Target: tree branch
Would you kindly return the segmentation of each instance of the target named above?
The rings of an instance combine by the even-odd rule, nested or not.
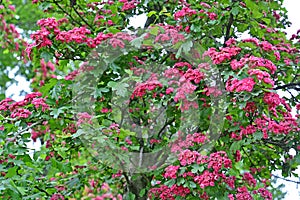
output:
[[[272,174],[273,177],[281,179],[285,181],[290,182],[297,184],[300,184],[300,181],[296,181],[284,178],[276,175]]]
[[[226,31],[224,41],[223,47],[224,46],[225,48],[226,44],[226,40],[227,42],[230,37],[230,33],[231,27],[233,23],[233,14],[230,14],[229,20],[227,26],[226,27]]]
[[[279,86],[278,85],[275,89],[274,87],[274,90],[285,89],[285,88],[290,89],[294,89],[298,91],[300,91],[300,82],[296,82],[298,83],[291,83]],[[297,86],[299,87],[296,87]]]
[[[10,138],[12,139],[7,140],[6,145],[7,146],[10,141],[14,141],[19,135],[27,131],[33,127],[37,125],[43,121],[44,120],[40,120],[36,122],[17,132],[14,136],[15,137]]]
[[[69,16],[72,21],[70,22],[74,25],[75,25],[74,22],[78,24],[80,26],[82,26],[82,24],[78,21],[73,18],[69,13],[60,6],[59,2],[58,2],[54,0],[53,3],[64,13]]]
[[[71,7],[73,8],[75,12],[86,25],[91,29],[91,32],[93,35],[94,29],[81,15],[77,10],[75,7]]]

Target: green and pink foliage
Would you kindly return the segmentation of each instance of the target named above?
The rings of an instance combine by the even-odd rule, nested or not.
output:
[[[160,1],[138,1],[134,0],[102,1],[33,0],[29,7],[40,10],[46,17],[36,21],[38,29],[31,33],[29,38],[20,35],[15,25],[10,23],[22,5],[4,0],[0,5],[1,46],[22,64],[9,67],[25,69],[22,75],[31,80],[32,93],[26,94],[23,100],[15,101],[10,98],[1,98],[0,106],[0,198],[5,199],[117,199],[216,199],[275,199],[276,190],[271,183],[272,173],[276,170],[281,170],[284,177],[295,175],[294,171],[300,164],[300,102],[299,31],[289,39],[282,30],[288,26],[286,11],[282,6],[282,1],[252,0],[192,1],[178,0]],[[121,152],[154,152],[167,147],[175,157],[171,162],[149,166],[148,172],[134,173],[119,167],[113,153],[107,160],[98,159],[85,143],[94,141],[81,140],[82,127],[96,124],[101,126],[101,134],[107,143],[119,148]],[[137,81],[148,72],[148,78],[135,85],[127,104],[133,127],[150,125],[155,122],[154,117],[157,107],[166,107],[166,115],[162,131],[156,129],[151,137],[143,138],[118,121],[112,102],[115,94],[123,96],[129,85],[119,80],[118,76],[128,76]],[[93,90],[93,112],[74,112],[74,103],[80,96],[80,87],[77,93],[72,92],[84,75],[99,76],[99,81]],[[126,50],[128,44],[136,45],[144,48],[134,49],[119,57],[100,75],[94,73],[95,68],[104,67],[86,62],[99,46],[106,45],[106,50]],[[225,107],[224,123],[217,133],[219,137],[212,139],[210,126],[215,116],[213,99],[222,96]],[[137,14],[148,14],[142,38],[130,24],[130,17]],[[195,64],[182,55],[191,53],[193,44],[201,45],[206,62]],[[208,72],[212,65],[219,71],[218,80],[224,84],[223,90],[208,85]],[[180,130],[181,122],[189,124],[189,120],[182,117],[184,112],[197,111],[197,126]],[[25,143],[31,140],[42,140],[41,149],[30,155]],[[148,71],[153,62],[168,66],[159,73]],[[291,93],[289,98],[279,96],[280,90]],[[290,156],[288,151],[292,148],[296,150],[296,156]],[[102,154],[111,150],[109,146],[97,153]],[[166,46],[175,48],[177,52],[166,51]],[[94,55],[108,63],[104,55]],[[206,145],[213,143],[212,147],[206,152]],[[242,38],[241,33],[248,33],[248,38]],[[192,101],[187,97],[192,94],[196,98]],[[19,29],[29,29],[19,24]],[[8,75],[0,72],[1,78]],[[296,107],[296,116],[291,112]],[[7,87],[1,83],[1,89]]]

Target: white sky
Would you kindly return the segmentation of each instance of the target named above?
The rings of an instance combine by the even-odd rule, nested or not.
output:
[[[289,20],[292,22],[292,26],[286,29],[287,35],[288,33],[288,38],[293,34],[297,32],[298,29],[300,29],[300,0],[285,0],[284,2],[284,6],[288,11]],[[14,85],[9,88],[6,93],[7,96],[13,95],[13,99],[18,101],[24,99],[18,95],[19,93],[22,89],[28,92],[30,91],[29,88],[29,83],[25,81],[25,79],[21,77],[16,77],[16,80],[20,81],[18,85]],[[297,184],[292,183],[284,181],[279,181],[279,183],[283,183],[286,186],[284,190],[288,192],[285,199],[288,200],[295,200],[300,199],[300,188],[297,188]],[[134,18],[131,20],[131,24],[135,27],[142,27],[144,24],[146,20],[146,15],[142,15]],[[32,143],[28,144],[31,148],[37,148],[37,150],[40,146],[40,142],[39,140],[37,145]],[[296,181],[300,181],[300,178],[288,178]],[[299,175],[300,174],[300,170],[297,170]],[[279,175],[281,174],[277,173],[275,173]],[[13,74],[10,75],[13,76]]]

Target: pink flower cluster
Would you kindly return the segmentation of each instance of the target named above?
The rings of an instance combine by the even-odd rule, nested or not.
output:
[[[171,165],[165,168],[165,173],[162,175],[166,178],[176,179],[177,178],[177,174],[176,176],[178,169],[181,167],[179,166],[175,166]]]
[[[39,92],[34,92],[29,94],[27,94],[24,99],[24,100],[16,102],[13,102],[13,100],[9,98],[7,98],[1,101],[0,104],[0,111],[11,111],[11,117],[14,118],[27,118],[33,113],[24,107],[30,104],[33,104],[36,108],[37,109],[41,107],[43,112],[49,109],[49,104],[48,106],[45,102],[45,99],[41,98],[37,98],[42,96],[43,95]]]
[[[274,108],[278,106],[279,104],[280,106],[281,100],[280,96],[276,93],[272,92],[268,92],[264,94],[264,96],[263,100],[269,107],[270,108]]]
[[[249,69],[248,72],[249,75],[251,76],[255,75],[256,76],[258,80],[262,81],[267,84],[270,84],[273,88],[274,86],[274,81],[271,79],[270,74],[264,71],[257,69]]]
[[[256,186],[256,181],[252,175],[253,174],[248,173],[250,172],[245,172],[243,176],[243,181],[246,181],[249,186],[254,187]]]
[[[216,48],[211,48],[202,55],[205,56],[209,56],[212,60],[214,64],[220,64],[227,60],[229,60],[233,57],[240,53],[241,49],[242,48],[236,47],[223,47],[225,48],[220,48],[220,52],[219,50],[218,52]]]
[[[160,25],[164,30],[164,32],[163,33],[159,33],[155,38],[154,42],[168,42],[172,41],[172,43],[173,45],[179,42],[179,41],[183,41],[185,40],[185,36],[183,34],[179,33],[178,27],[176,27],[168,25]],[[145,40],[147,38],[146,36]]]
[[[250,68],[263,67],[269,70],[271,74],[274,74],[277,69],[277,68],[272,61],[271,61],[267,59],[257,57],[253,56],[248,57],[249,65]]]
[[[176,198],[176,196],[185,197],[191,192],[190,189],[182,186],[178,186],[175,184],[170,187],[169,187],[165,185],[160,185],[160,187],[158,188],[151,188],[148,195],[150,199],[157,198],[161,199],[162,200],[175,200]]]
[[[190,7],[186,7],[182,8],[179,12],[178,10],[174,15],[174,19],[177,20],[186,16],[190,16],[189,17],[193,15],[197,14],[197,11],[194,10],[189,8]]]
[[[177,102],[181,100],[186,100],[187,96],[185,95],[192,94],[196,90],[197,86],[193,85],[191,82],[187,81],[183,82],[183,80],[180,84],[180,85],[177,89],[176,94],[174,98],[174,101]]]
[[[268,41],[264,41],[260,42],[257,38],[246,38],[248,39],[244,39],[241,41],[245,43],[249,42],[247,43],[252,43],[256,45],[258,47],[259,47],[265,51],[269,52],[270,51],[275,51],[277,50],[276,46],[274,46],[270,43]]]
[[[239,134],[234,133],[236,132],[231,133],[230,137],[237,140],[241,140],[243,137],[244,136],[253,135],[256,131],[256,127],[252,125],[249,125],[245,127],[241,126],[240,129]]]
[[[33,46],[37,46],[39,48],[44,47],[48,47],[52,45],[52,41],[48,38],[48,36],[50,33],[51,32],[46,29],[47,28],[41,27],[41,30],[39,30],[34,33],[30,35],[31,39],[35,41],[35,43],[34,44],[30,44],[27,48],[28,57],[30,57],[30,53]]]
[[[82,43],[87,42],[88,37],[86,35],[90,34],[91,32],[91,31],[84,27],[79,27],[81,28],[75,27],[74,29],[67,31],[61,31],[57,34],[55,39],[62,42],[69,43],[71,42],[80,43],[78,44]]]
[[[13,111],[11,114],[11,118],[27,118],[32,114],[29,110],[22,108],[18,108],[14,110]]]
[[[273,199],[272,195],[273,194],[266,189],[264,188],[260,188],[259,187],[258,192],[265,200],[272,200]]]
[[[204,73],[199,71],[198,69],[188,69],[185,73],[183,77],[184,78],[189,81],[192,81],[197,84],[201,82],[200,81],[204,79]]]
[[[235,195],[236,199],[241,200],[253,200],[253,198],[249,192],[247,188],[247,187],[244,186],[242,187],[237,188],[237,194]],[[233,195],[232,198],[234,200]]]
[[[220,177],[213,172],[208,172],[210,171],[206,170],[200,175],[198,175],[194,177],[194,182],[196,182],[202,189],[209,186],[214,186],[215,184],[215,180],[216,182],[219,178]]]
[[[78,121],[76,123],[77,126],[81,126],[80,125],[85,123],[92,124],[92,117],[89,113],[85,112],[81,113],[78,113],[77,115]]]
[[[120,0],[118,1],[124,3],[122,7],[122,11],[132,10],[132,9],[136,8],[137,4],[141,3],[140,2],[136,0],[130,0],[132,1],[128,0]]]
[[[219,151],[211,154],[210,155],[208,162],[208,168],[212,168],[216,173],[220,171],[222,167],[227,168],[231,168],[232,166],[232,161],[228,158],[227,153],[223,151]]]
[[[207,140],[208,139],[206,135],[201,133],[195,133],[193,134],[188,134],[184,140],[180,138],[173,144],[172,144],[171,148],[171,152],[175,153],[176,152],[180,152],[184,149],[186,149],[190,147],[192,147],[196,144],[204,144]]]
[[[65,18],[62,19],[58,21],[54,18],[53,17],[51,18],[46,18],[38,20],[37,25],[38,25],[43,28],[46,28],[44,29],[51,31],[49,30],[53,30],[56,34],[60,32],[59,28],[57,27],[60,25],[64,22],[65,22],[69,21]]]
[[[48,104],[45,103],[45,99],[41,98],[34,98],[31,103],[35,106],[36,110],[37,109],[41,107],[43,112],[44,112],[50,108]]]
[[[179,160],[181,165],[184,166],[189,165],[197,161],[198,157],[202,159],[200,156],[200,153],[196,151],[192,151],[188,149],[184,150],[178,155],[178,160]],[[199,159],[198,161],[200,161]]]
[[[63,18],[57,21],[55,18],[45,18],[47,19],[42,19],[38,21],[38,25],[42,28],[41,29],[32,34],[31,37],[34,41],[34,43],[28,45],[26,51],[29,58],[33,47],[38,47],[38,48],[50,46],[52,45],[52,41],[49,38],[49,36],[52,32],[55,36],[55,40],[66,43],[74,42],[78,44],[86,43],[90,48],[94,48],[103,41],[112,38],[111,44],[115,47],[119,46],[120,47],[124,47],[122,40],[128,40],[128,41],[132,40],[132,36],[129,37],[128,34],[120,32],[116,34],[108,33],[109,34],[99,33],[94,39],[87,36],[92,32],[85,27],[76,27],[71,30],[66,31],[62,31],[58,28],[61,24],[67,22],[67,19]],[[136,3],[136,1],[132,1],[130,2],[126,1],[125,5],[134,5],[131,3]]]
[[[131,99],[134,99],[136,97],[143,97],[146,93],[148,91],[152,91],[157,88],[162,88],[163,86],[157,79],[157,77],[153,76],[152,76],[144,83],[138,83],[133,92],[131,96]]]
[[[252,91],[255,84],[256,84],[253,78],[252,77],[248,77],[241,80],[233,79],[232,81],[231,77],[226,83],[226,90],[230,92],[235,92],[233,91],[240,92],[245,91],[250,92]]]

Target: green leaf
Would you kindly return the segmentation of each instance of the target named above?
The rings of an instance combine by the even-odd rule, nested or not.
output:
[[[155,11],[150,11],[147,15],[147,17],[151,17],[152,15],[156,15],[157,12]]]
[[[44,96],[48,94],[51,88],[53,88],[53,86],[57,84],[58,80],[56,79],[50,79],[50,81],[43,86],[42,86],[40,90],[43,94]]]
[[[16,165],[15,167],[9,168],[7,174],[4,176],[7,178],[11,178],[17,175],[17,168],[18,168]]]
[[[127,195],[128,196],[124,198],[127,200],[135,200],[136,198],[135,194],[131,193],[130,191]]]
[[[3,52],[3,54],[8,54],[9,53],[9,49],[5,49]]]
[[[236,16],[237,14],[238,16],[239,11],[239,7],[234,7],[231,11],[232,14]]]
[[[137,48],[140,48],[142,44],[142,43],[144,40],[144,38],[143,37],[139,37],[134,39],[129,43],[132,45]]]
[[[159,32],[159,27],[154,27],[150,29],[149,33],[153,35],[157,36]]]
[[[257,140],[261,140],[263,137],[263,133],[260,131],[256,132],[253,134],[254,139]]]
[[[41,58],[43,58],[46,63],[52,59],[53,57],[49,52],[45,51],[41,53]]]
[[[230,151],[234,152],[239,149],[240,149],[241,146],[243,142],[243,140],[239,140],[241,141],[233,142],[232,145],[230,147]]]
[[[141,190],[139,194],[140,197],[143,197],[145,195],[146,191],[145,187],[144,189]]]
[[[72,137],[73,139],[78,137],[85,133],[85,131],[81,129],[78,129],[76,133],[72,135]]]
[[[173,186],[176,182],[176,180],[174,179],[170,179],[172,180],[169,180],[163,184],[169,187]]]
[[[108,29],[111,33],[115,34],[119,32],[120,32],[120,30],[114,27],[109,27]]]
[[[182,44],[183,51],[184,53],[188,53],[192,47],[193,46],[193,42],[190,40]]]
[[[193,181],[189,181],[189,187],[192,188],[197,188],[197,186]]]
[[[65,112],[60,108],[56,109],[58,108],[54,108],[50,113],[50,115],[52,115],[54,119],[58,118],[59,115]]]

